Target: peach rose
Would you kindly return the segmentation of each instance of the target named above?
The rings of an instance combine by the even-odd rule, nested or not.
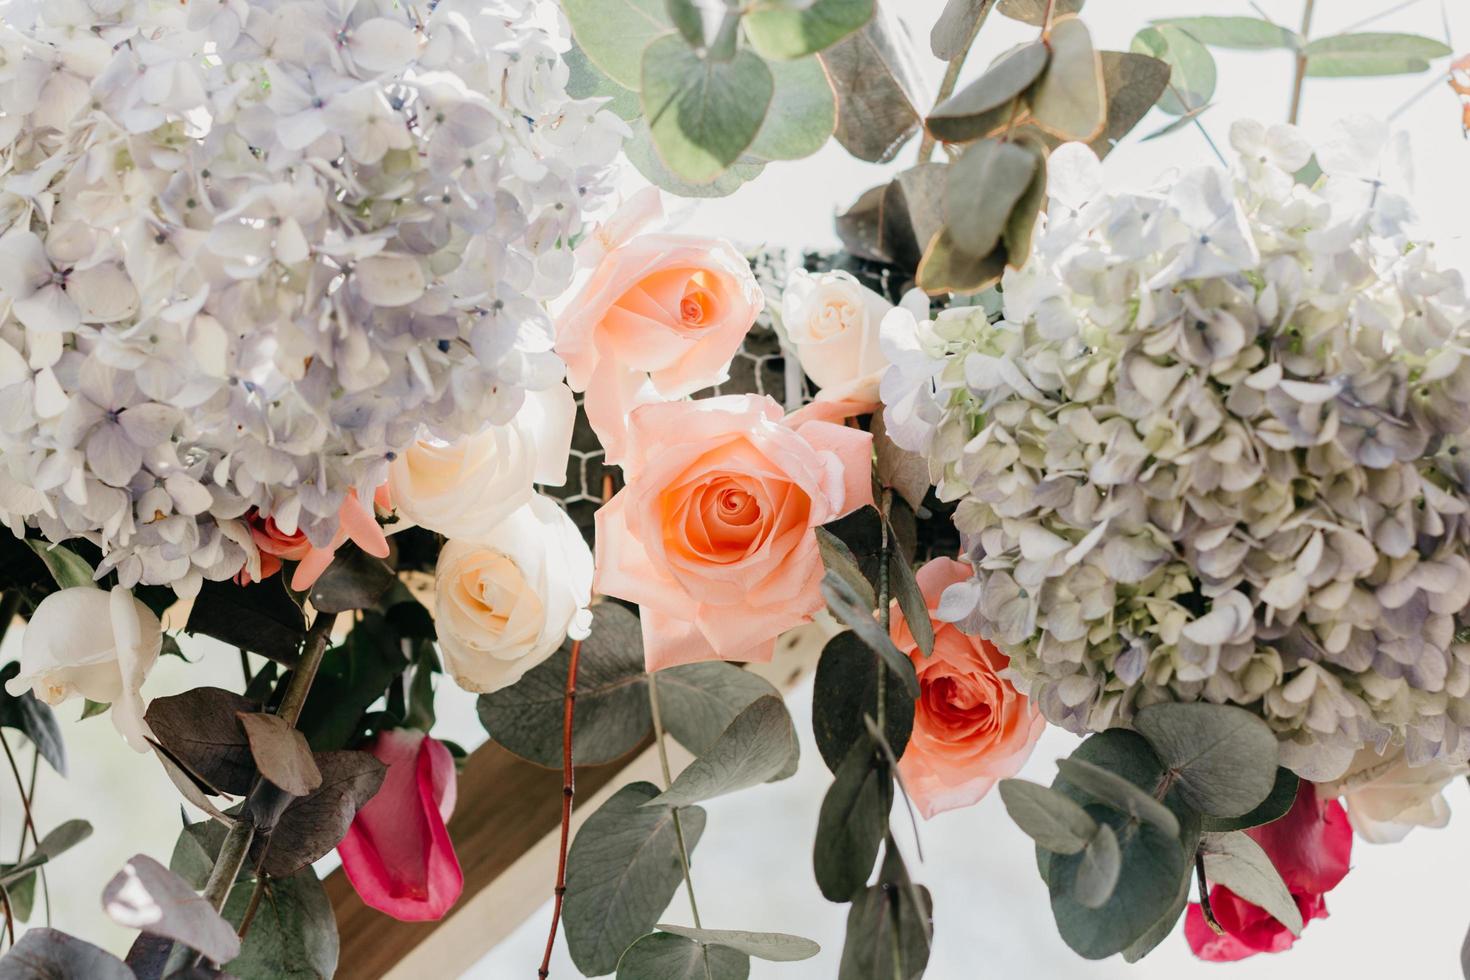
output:
[[[895,603],[891,632],[894,642],[913,659],[921,688],[911,738],[898,766],[908,793],[925,817],[977,803],[998,780],[1015,775],[1027,759],[1046,724],[1038,709],[999,674],[1010,662],[994,646],[933,617],[945,587],[971,578],[970,566],[942,557],[919,568],[917,579],[928,606],[935,633],[934,653],[926,659],[919,650]]]
[[[597,592],[640,604],[646,660],[650,670],[704,660],[769,661],[777,635],[806,621],[825,604],[818,588],[824,572],[814,529],[871,502],[871,434],[823,421],[808,421],[794,428],[785,424],[780,407],[769,397],[729,396],[642,406],[630,416],[625,488],[596,514]]]
[[[632,235],[638,226],[657,214],[657,206],[640,197],[628,206],[638,210],[636,217],[617,216],[589,244],[601,257],[585,284],[557,320],[555,350],[567,362],[567,380],[573,391],[586,391],[584,402],[589,421],[605,449],[608,463],[621,464],[626,450],[627,417],[638,405],[680,398],[727,380],[729,365],[765,301],[746,259],[728,242],[688,236],[664,234]]]

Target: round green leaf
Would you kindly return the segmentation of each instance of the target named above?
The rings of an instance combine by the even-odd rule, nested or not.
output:
[[[562,0],[561,6],[571,25],[576,42],[599,69],[622,87],[634,90],[640,88],[643,52],[650,42],[673,29],[663,0]]]
[[[820,946],[811,940],[789,934],[723,930],[698,929],[673,925],[659,924],[658,929],[709,945],[717,945],[736,950],[749,956],[775,962],[792,962],[808,959],[820,953]]]
[[[865,739],[854,744],[840,766],[820,808],[813,854],[815,876],[823,896],[834,902],[851,901],[866,885],[883,839],[887,803],[891,801],[891,788],[884,785],[889,776],[875,765],[875,752],[871,740]]]
[[[677,666],[660,671],[657,676],[657,692],[660,702],[662,720],[669,733],[696,756],[706,755],[733,720],[753,702],[762,697],[779,697],[778,692],[768,681],[731,663],[714,661]]]
[[[938,105],[927,118],[927,127],[934,136],[947,142],[964,142],[992,134],[1004,128],[1011,114],[1013,101],[1020,97],[1036,82],[1046,67],[1049,55],[1047,46],[1040,40],[1019,46],[1001,56],[977,79]]]
[[[999,784],[1000,797],[1013,821],[1042,848],[1057,854],[1074,854],[1083,850],[1098,832],[1098,825],[1080,805],[1056,790],[1018,779],[1004,779]]]
[[[1223,885],[1242,898],[1260,907],[1276,919],[1294,935],[1299,935],[1304,925],[1302,915],[1290,891],[1269,857],[1259,844],[1242,831],[1223,834],[1203,834],[1200,845],[1206,879]]]
[[[1300,780],[1295,774],[1283,767],[1278,767],[1274,784],[1270,793],[1264,801],[1250,812],[1240,817],[1224,818],[1205,815],[1202,819],[1203,831],[1221,833],[1234,830],[1243,830],[1270,823],[1284,816],[1291,808],[1298,793]]]
[[[750,51],[741,51],[728,61],[709,60],[692,50],[675,34],[652,41],[643,53],[642,103],[657,153],[675,174],[696,184],[710,183],[740,158],[756,138],[774,95],[774,79],[766,63]]]
[[[753,46],[765,57],[778,60],[797,59],[825,49],[865,26],[874,16],[875,0],[816,0],[806,7],[783,7],[771,5],[751,11],[744,16],[744,27]]]
[[[835,129],[837,118],[835,95],[820,60],[814,56],[794,60],[768,63],[775,85],[771,106],[747,155],[765,160],[794,160],[809,156],[825,145]]]
[[[683,179],[670,170],[655,150],[646,120],[638,119],[632,125],[632,135],[625,140],[623,150],[625,156],[642,175],[653,184],[674,195],[691,198],[715,198],[728,196],[764,171],[765,162],[744,157],[709,184],[695,184]]]
[[[616,980],[746,980],[749,975],[749,957],[735,950],[720,946],[711,946],[671,933],[661,932],[644,936],[626,950],[617,963]]]
[[[1430,60],[1451,54],[1451,49],[1440,41],[1416,35],[1388,33],[1359,33],[1324,37],[1308,43],[1302,51],[1308,57],[1307,72],[1309,76],[1336,77],[1376,76],[1420,73],[1428,69]]]
[[[1300,43],[1300,36],[1291,30],[1259,18],[1240,16],[1203,16],[1168,18],[1153,21],[1157,25],[1167,25],[1183,29],[1203,43],[1220,48],[1247,50],[1295,49]]]
[[[944,229],[931,240],[925,252],[916,275],[917,285],[932,295],[951,293],[964,295],[978,292],[996,282],[1003,273],[1006,265],[1006,253],[1001,249],[982,256],[976,256],[960,248],[953,239],[948,229]]]
[[[854,745],[867,739],[864,715],[876,717],[878,666],[874,653],[851,632],[842,632],[829,641],[823,651],[816,670],[812,704],[812,721],[817,747],[828,768],[835,773]],[[885,717],[886,738],[896,757],[902,757],[911,733],[915,701],[902,695],[897,685],[890,680]]]
[[[1061,139],[1089,141],[1099,135],[1106,121],[1106,107],[1101,63],[1092,43],[1089,30],[1082,21],[1073,16],[1055,22],[1049,40],[1051,55],[1046,70],[1029,95],[1033,119],[1040,127]]]
[[[1058,761],[1058,771],[1069,783],[1103,803],[1141,821],[1152,825],[1169,838],[1177,838],[1180,830],[1179,823],[1172,811],[1161,802],[1126,778],[1108,769],[1079,759],[1072,758]]]
[[[1110,825],[1099,824],[1097,831],[1081,854],[1077,867],[1072,889],[1072,897],[1081,905],[1090,909],[1100,909],[1111,896],[1117,884],[1121,871],[1121,851],[1117,836]]]
[[[1202,703],[1160,703],[1141,709],[1134,720],[1135,727],[1146,738],[1164,764],[1177,778],[1181,795],[1197,809],[1212,816],[1237,817],[1250,812],[1267,798],[1276,782],[1279,743],[1270,728],[1259,717],[1237,706]]]
[[[581,47],[574,43],[563,57],[569,68],[567,95],[578,99],[599,97],[610,99],[606,107],[622,118],[631,121],[641,116],[641,107],[637,92],[622,85],[613,80],[593,64]]]
[[[1042,26],[1049,0],[1000,0],[997,9],[1004,16],[1035,26]],[[1056,0],[1052,5],[1054,17],[1077,13],[1083,7],[1083,0]]]
[[[1210,102],[1215,92],[1217,71],[1213,57],[1205,46],[1191,34],[1177,27],[1163,25],[1144,29],[1135,35],[1131,44],[1131,51],[1152,56],[1167,64],[1171,71],[1168,86],[1157,102],[1160,110],[1173,115],[1180,115],[1200,108]]]
[[[1000,244],[1012,212],[1032,185],[1037,169],[1037,156],[1016,143],[986,139],[972,144],[950,168],[945,201],[946,231],[955,244],[970,255],[988,255]]]
[[[758,698],[736,716],[705,754],[697,758],[676,777],[669,789],[650,802],[648,806],[686,806],[794,773],[799,747],[791,718],[780,697],[772,695]]]

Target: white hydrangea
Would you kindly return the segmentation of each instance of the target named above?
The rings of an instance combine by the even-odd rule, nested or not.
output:
[[[241,520],[255,512],[326,545],[347,492],[369,500],[395,453],[423,433],[448,440],[514,416],[525,393],[557,383],[563,372],[543,303],[570,285],[575,240],[612,188],[612,164],[627,128],[597,100],[570,100],[555,7],[532,0],[193,0],[187,4],[120,0],[0,0],[0,517],[17,535],[34,526],[53,541],[82,536],[98,545],[124,584],[168,584],[185,594],[240,570],[252,545]]]
[[[1013,673],[1051,720],[1079,732],[1107,729],[1153,701],[1198,699],[1251,707],[1281,733],[1284,763],[1313,780],[1339,776],[1360,746],[1402,744],[1411,764],[1470,757],[1470,311],[1460,274],[1436,266],[1433,248],[1408,238],[1409,205],[1384,178],[1407,154],[1382,125],[1353,121],[1340,141],[1315,152],[1325,175],[1308,188],[1291,178],[1314,154],[1294,128],[1240,122],[1231,134],[1241,159],[1233,175],[1213,168],[1179,176],[1157,193],[1103,193],[1097,161],[1084,146],[1062,146],[1054,157],[1051,212],[1030,263],[1002,280],[1003,310],[956,309],[923,324],[897,311],[883,325],[891,366],[883,386],[888,431],[903,445],[926,454],[940,497],[954,501],[977,576],[947,591],[940,615],[990,637],[1012,656]]]

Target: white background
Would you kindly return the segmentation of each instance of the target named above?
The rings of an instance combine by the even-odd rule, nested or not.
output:
[[[973,808],[943,815],[921,827],[926,862],[909,862],[936,900],[936,939],[929,980],[967,980],[972,977],[1182,980],[1199,977],[1447,980],[1458,977],[1457,954],[1470,914],[1470,818],[1462,814],[1444,831],[1417,831],[1403,844],[1387,847],[1355,846],[1352,872],[1328,899],[1331,919],[1312,923],[1294,951],[1230,966],[1198,964],[1176,934],[1140,965],[1082,962],[1058,940],[1030,847],[993,795]],[[835,977],[846,909],[823,901],[810,877],[810,848],[819,801],[830,779],[809,741],[809,687],[788,699],[805,740],[803,768],[794,779],[711,802],[707,832],[695,856],[695,880],[704,921],[708,927],[795,932],[818,940],[825,950],[818,959],[793,965],[753,964],[752,980],[828,980]],[[36,814],[42,832],[69,817],[86,816],[98,832],[52,868],[54,924],[121,953],[132,937],[100,914],[100,888],[129,855],[141,851],[166,860],[180,825],[179,798],[154,761],[128,751],[104,717],[77,724],[78,705],[62,707],[72,775],[64,781],[42,766]],[[858,163],[834,144],[808,161],[776,165],[731,198],[702,204],[688,217],[683,230],[727,237],[749,244],[833,245],[832,212],[913,159],[913,145],[889,168]],[[1470,146],[1461,137],[1457,101],[1441,84],[1397,118],[1415,136],[1417,193],[1426,236],[1438,241],[1443,263],[1467,266],[1470,202],[1462,183],[1470,173]],[[1217,104],[1201,120],[1224,149],[1230,120],[1248,115],[1268,121],[1285,118],[1292,70],[1287,53],[1222,53]],[[1356,110],[1386,117],[1431,81],[1428,75],[1394,79],[1308,81],[1302,123],[1313,138],[1330,134],[1334,119]],[[1250,14],[1249,5],[1235,0],[1090,0],[1086,17],[1100,46],[1121,50],[1150,18],[1188,14]],[[1120,186],[1147,183],[1170,169],[1207,164],[1214,158],[1197,132],[1186,130],[1147,144],[1129,141],[1106,160],[1108,179]],[[146,692],[155,697],[205,684],[240,685],[236,652],[206,640],[184,644],[194,664],[168,659],[155,673]],[[487,980],[533,977],[550,913],[546,907],[469,974]],[[471,746],[481,740],[470,697],[450,688],[440,692],[442,735]],[[1395,5],[1395,0],[1317,0],[1317,32],[1334,32]],[[1421,0],[1365,28],[1444,35],[1439,0]],[[919,39],[934,84],[942,70],[923,44],[942,3],[938,0],[886,0],[899,8]],[[970,74],[1003,49],[1035,32],[996,16],[985,26]],[[9,777],[0,770],[0,860],[12,860],[20,829],[20,807]],[[1070,754],[1076,740],[1055,729],[1044,736],[1023,776],[1049,782],[1056,758]],[[1456,50],[1470,50],[1470,1],[1446,0]],[[1272,18],[1295,27],[1301,0],[1260,0]],[[553,977],[578,975],[559,947]],[[1463,782],[1450,790],[1451,805],[1470,813]],[[688,923],[686,903],[677,896],[668,920]],[[1155,113],[1137,130],[1141,135],[1168,121]],[[18,635],[10,635],[1,660],[18,655]]]

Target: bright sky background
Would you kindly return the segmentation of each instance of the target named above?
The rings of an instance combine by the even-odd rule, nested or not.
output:
[[[1244,980],[1402,977],[1427,980],[1458,978],[1457,954],[1470,914],[1470,818],[1462,812],[1446,831],[1417,831],[1402,845],[1383,847],[1356,844],[1353,871],[1327,901],[1333,917],[1312,924],[1294,951],[1225,968],[1198,964],[1177,935],[1132,968],[1118,959],[1090,965],[1074,956],[1058,939],[1028,842],[992,796],[974,808],[943,815],[921,828],[927,863],[911,866],[936,897],[936,944],[928,980],[967,980],[971,977],[1172,980],[1233,976]],[[797,932],[821,942],[825,952],[807,964],[753,964],[751,980],[830,980],[836,975],[846,910],[822,900],[809,873],[811,842],[819,800],[830,780],[810,741],[810,687],[788,698],[803,739],[804,765],[794,779],[715,801],[694,863],[701,909],[708,927]],[[166,860],[179,827],[179,798],[154,761],[128,751],[104,717],[77,724],[78,705],[61,708],[73,773],[65,782],[42,766],[36,820],[43,831],[74,815],[90,818],[98,832],[53,868],[55,925],[122,953],[132,936],[103,918],[99,898],[102,886],[130,855],[141,851]],[[913,160],[912,144],[897,164],[881,167],[856,162],[835,144],[807,161],[776,165],[730,199],[701,204],[684,229],[753,244],[834,245],[832,213]],[[1418,175],[1415,199],[1445,263],[1470,264],[1470,200],[1461,183],[1470,171],[1470,145],[1460,135],[1458,103],[1442,83],[1397,119],[1414,134]],[[1202,120],[1223,148],[1232,118],[1284,119],[1291,79],[1288,54],[1221,53],[1218,104]],[[1303,126],[1314,138],[1330,133],[1334,119],[1355,111],[1385,116],[1429,84],[1429,76],[1381,80],[1310,80],[1304,101]],[[1133,33],[1151,18],[1189,14],[1250,14],[1245,0],[1090,0],[1086,17],[1101,47],[1126,49]],[[1107,178],[1121,187],[1147,183],[1166,171],[1213,161],[1199,133],[1187,129],[1152,143],[1123,145],[1106,161]],[[204,684],[239,685],[236,651],[210,641],[188,641],[184,646],[195,665],[168,658],[147,686],[154,698]],[[469,974],[478,980],[529,977],[538,963],[550,909],[543,908]],[[442,735],[472,746],[482,740],[470,697],[449,686],[440,696]],[[1397,0],[1318,0],[1317,31],[1334,32],[1396,5]],[[1444,34],[1439,0],[1420,0],[1364,29]],[[972,71],[1035,31],[997,16],[984,29]],[[1045,782],[1052,778],[1055,759],[1071,753],[1076,739],[1055,729],[1042,740],[1023,776]],[[20,805],[8,776],[0,776],[0,857],[12,859]],[[898,5],[922,42],[942,5],[941,0],[885,0]],[[1447,0],[1456,50],[1470,50],[1470,2]],[[1296,26],[1301,0],[1258,0],[1273,19]],[[577,976],[560,943],[552,975],[563,980]],[[1463,782],[1451,789],[1451,805],[1470,814]],[[20,630],[13,630],[0,660],[18,656]],[[676,897],[668,918],[686,922],[682,897]],[[920,43],[934,83],[943,70]],[[1155,114],[1139,128],[1147,133],[1168,120]]]

